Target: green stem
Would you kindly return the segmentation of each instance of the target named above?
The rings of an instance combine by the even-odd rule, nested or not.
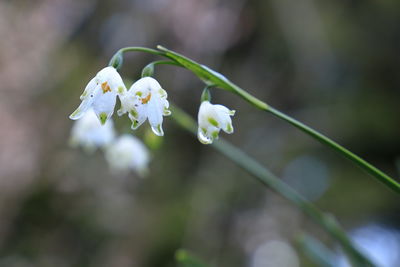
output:
[[[374,266],[370,261],[353,246],[346,234],[332,215],[325,214],[286,184],[259,163],[242,151],[231,144],[221,139],[220,139],[211,146],[252,175],[261,183],[269,187],[298,207],[306,214],[325,229],[333,238],[339,242],[356,266]],[[171,106],[173,117],[176,123],[183,128],[195,134],[197,130],[197,125],[190,116],[181,110],[174,106]]]
[[[132,51],[151,53],[151,54],[165,57],[170,59],[177,64],[173,64],[175,65],[183,67],[191,71],[209,86],[218,87],[234,93],[236,94],[257,108],[270,113],[294,126],[317,140],[323,144],[333,149],[350,160],[397,193],[400,193],[400,184],[392,178],[369,163],[342,146],[310,127],[281,112],[270,106],[261,100],[255,97],[235,84],[219,73],[184,56],[160,46],[158,46],[158,50],[151,49],[143,47],[128,47],[120,49],[114,56],[113,59],[116,59],[125,52]],[[159,61],[159,64],[171,64],[170,61]],[[111,62],[117,62],[116,65],[121,66],[122,62],[118,64],[118,60],[111,60]]]
[[[333,149],[356,164],[381,182],[386,185],[394,191],[400,194],[400,184],[392,178],[369,163],[342,146],[310,127],[281,112],[275,109],[259,99],[248,93],[219,73],[184,56],[160,46],[156,47],[164,52],[164,56],[173,60],[192,72],[207,84],[227,90],[236,94],[257,108],[270,113],[294,126],[317,140],[323,144]]]
[[[150,63],[147,65],[146,66],[146,67],[150,65],[156,66],[157,65],[171,65],[175,66],[182,67],[180,64],[174,61],[166,60],[160,60],[158,61],[154,61]]]
[[[154,74],[154,67],[157,65],[171,65],[180,67],[182,66],[178,63],[174,61],[168,60],[160,60],[158,61],[154,61],[148,64],[143,68],[142,73],[142,77],[150,76],[151,78]]]
[[[165,53],[158,50],[148,48],[144,47],[125,47],[118,50],[116,54],[118,53],[133,52],[131,51],[138,52],[144,52],[149,53],[155,55],[161,56],[165,56]]]

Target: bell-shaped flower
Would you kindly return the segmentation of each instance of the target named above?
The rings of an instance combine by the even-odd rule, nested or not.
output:
[[[221,129],[229,134],[233,133],[233,129],[232,122],[230,116],[234,116],[235,112],[234,110],[230,110],[222,105],[214,105],[207,101],[203,101],[200,106],[198,116],[198,138],[201,143],[206,144],[211,144],[214,139],[218,139],[218,136]]]
[[[122,172],[126,172],[130,170],[134,170],[141,175],[145,175],[148,170],[148,166],[150,159],[149,151],[143,143],[137,138],[131,135],[125,134],[116,139],[111,145],[106,148],[105,152],[105,156],[112,170]]]
[[[127,90],[123,82],[121,77],[114,67],[106,67],[97,73],[97,75],[89,82],[80,98],[82,101],[79,107],[70,115],[70,119],[75,120],[79,119],[92,107],[102,125],[112,116],[115,107],[117,94],[122,94]]]
[[[121,102],[121,109],[117,111],[119,116],[128,112],[128,115],[132,122],[132,129],[136,130],[147,118],[154,133],[159,136],[163,136],[164,134],[162,127],[163,117],[172,114],[168,109],[169,103],[167,100],[167,93],[153,77],[144,77],[135,82],[127,92],[119,95]]]
[[[89,109],[83,116],[80,120],[76,121],[73,126],[71,131],[70,144],[73,146],[82,146],[86,151],[91,152],[99,147],[104,147],[110,144],[113,140],[115,136],[115,132],[112,120],[108,120],[104,125],[101,125],[93,109]]]

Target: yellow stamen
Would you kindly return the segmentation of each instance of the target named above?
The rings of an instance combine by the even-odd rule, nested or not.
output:
[[[101,87],[103,91],[103,95],[104,94],[107,92],[111,92],[111,89],[107,82],[105,82],[101,84]]]
[[[141,98],[142,104],[146,104],[150,101],[151,97],[151,93],[149,93],[147,97],[143,98]]]

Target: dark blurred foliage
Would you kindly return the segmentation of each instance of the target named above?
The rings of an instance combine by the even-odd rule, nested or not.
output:
[[[143,180],[133,173],[123,177],[110,172],[101,152],[88,155],[67,145],[72,122],[67,118],[79,103],[79,96],[89,79],[105,66],[115,51],[124,46],[141,46],[154,47],[159,44],[184,54],[219,71],[251,93],[326,134],[397,178],[395,163],[400,151],[400,121],[398,100],[400,96],[400,2],[396,0],[373,1],[253,0],[154,0],[78,1],[58,0],[18,1],[0,1],[0,93],[0,267],[41,266],[176,266],[174,255],[178,248],[187,249],[206,262],[219,266],[313,266],[293,241],[301,233],[308,232],[336,250],[334,242],[319,228],[288,202],[256,182],[246,173],[178,127],[168,117],[164,124],[165,136],[159,149],[153,150],[150,175]],[[264,164],[325,211],[333,213],[348,230],[371,224],[387,226],[394,231],[399,228],[399,197],[352,164],[297,130],[266,114],[256,110],[234,95],[221,91],[214,91],[213,101],[237,110],[234,120],[235,134],[225,137]],[[169,99],[196,117],[202,85],[191,73],[168,66],[159,66],[155,76],[168,92]],[[132,53],[126,55],[122,76],[136,80],[145,65],[156,58],[147,54]],[[137,132],[130,132],[127,117],[116,120],[118,130],[142,137],[147,135],[148,125],[144,124]],[[398,245],[387,248],[399,257]]]

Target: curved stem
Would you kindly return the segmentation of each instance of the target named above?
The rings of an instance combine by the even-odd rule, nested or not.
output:
[[[165,56],[165,53],[161,52],[161,51],[144,47],[125,47],[118,50],[116,54],[119,53],[130,52],[134,51],[135,52],[144,52],[160,56]]]
[[[175,66],[182,67],[180,64],[174,61],[168,60],[161,60],[157,61],[154,61],[145,66],[145,68],[148,66],[154,65],[152,66],[161,65],[171,65]]]
[[[252,95],[235,84],[221,74],[184,56],[161,46],[157,46],[158,50],[142,47],[126,47],[119,50],[114,56],[130,51],[134,51],[145,52],[171,59],[175,64],[174,65],[186,68],[192,72],[207,84],[207,85],[221,88],[236,94],[251,104],[259,109],[270,113],[294,126],[317,140],[323,144],[328,146],[350,160],[397,193],[400,193],[400,184],[392,178],[369,163],[342,146],[310,127],[283,113],[270,106],[266,103]],[[159,64],[171,64],[170,61],[155,61]]]
[[[236,94],[252,105],[261,110],[268,112],[281,119],[289,123],[317,140],[323,144],[328,146],[350,160],[397,193],[400,193],[400,184],[392,178],[369,163],[342,146],[310,127],[281,112],[275,109],[256,97],[250,94],[229,80],[221,74],[184,56],[180,54],[160,46],[156,47],[165,53],[163,56],[170,58],[192,72],[207,84],[227,90]]]
[[[142,77],[150,76],[151,78],[154,74],[154,67],[158,65],[170,65],[177,66],[181,67],[182,66],[178,63],[174,61],[168,60],[158,60],[160,61],[155,61],[151,62],[144,67],[142,71]]]
[[[220,139],[211,146],[252,175],[261,183],[269,187],[295,205],[307,215],[324,228],[333,238],[339,242],[355,265],[356,266],[374,266],[368,259],[355,248],[345,232],[333,216],[329,214],[324,213],[281,180],[258,162],[236,147],[226,141]],[[197,126],[191,117],[175,106],[171,106],[172,116],[177,124],[181,127],[195,134],[196,134]]]

